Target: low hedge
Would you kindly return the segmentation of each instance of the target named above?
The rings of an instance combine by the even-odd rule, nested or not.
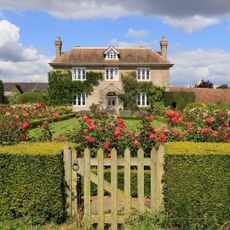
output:
[[[164,172],[164,201],[165,209],[172,217],[174,225],[180,226],[184,229],[216,229],[226,221],[230,221],[230,148],[229,144],[221,143],[204,143],[174,142],[174,143],[165,143],[165,155]]]
[[[186,105],[195,101],[195,97],[194,92],[165,92],[163,99],[164,103],[165,106],[169,106],[171,107],[175,106],[177,109],[182,110]]]
[[[71,114],[66,114],[60,115],[58,119],[50,118],[43,118],[37,119],[30,121],[30,128],[35,128],[43,124],[44,121],[53,122],[55,122],[69,119],[70,118],[76,117],[76,113],[69,113]]]
[[[37,224],[42,224],[48,221],[54,221],[58,223],[65,221],[66,217],[66,207],[63,175],[64,177],[63,158],[61,153],[63,149],[63,143],[49,143],[22,143],[17,145],[1,147],[0,150],[0,221],[6,221],[18,218],[21,218],[28,223]]]

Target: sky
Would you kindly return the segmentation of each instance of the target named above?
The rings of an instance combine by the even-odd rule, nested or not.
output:
[[[0,79],[6,82],[47,82],[47,74],[51,69],[48,63],[54,59],[55,53],[54,40],[59,35],[63,42],[62,51],[67,51],[77,45],[84,47],[107,47],[111,45],[118,47],[136,47],[143,46],[160,51],[160,39],[164,36],[168,39],[168,58],[174,65],[170,71],[170,86],[193,86],[201,79],[210,81],[215,85],[226,84],[230,85],[230,0],[195,0],[191,1],[179,0],[86,0],[48,0],[0,0]]]

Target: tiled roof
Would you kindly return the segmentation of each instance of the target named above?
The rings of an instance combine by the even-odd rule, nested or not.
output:
[[[115,48],[119,53],[119,60],[105,60],[104,53],[108,48],[88,48],[74,47],[74,48],[58,57],[52,61],[51,66],[55,67],[61,65],[72,66],[77,65],[75,66],[86,65],[142,65],[166,65],[169,67],[173,65],[158,53],[148,48]]]
[[[45,91],[48,87],[48,83],[34,83],[18,82],[5,82],[4,85],[4,91],[10,92],[15,90],[19,86],[22,91],[25,92],[30,92]]]
[[[170,87],[170,91],[175,92],[181,91],[188,92],[194,92],[196,102],[200,102],[209,104],[219,102],[217,101],[222,101],[226,103],[230,103],[230,89],[219,89],[201,88],[195,88],[177,87]]]

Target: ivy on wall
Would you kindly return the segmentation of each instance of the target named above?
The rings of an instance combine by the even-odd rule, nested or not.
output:
[[[82,81],[73,81],[72,78],[72,74],[70,70],[57,70],[55,71],[50,71],[48,74],[48,104],[53,105],[55,105],[72,104],[73,96],[74,94],[79,93],[85,93],[89,95],[93,90],[93,87],[98,85],[100,80],[102,80],[102,76],[103,77],[101,72],[87,72],[86,75],[86,80]]]
[[[122,75],[121,77],[124,93],[119,94],[119,98],[123,103],[125,108],[135,111],[139,110],[139,108],[137,105],[136,101],[138,93],[147,93],[148,100],[150,105],[149,109],[153,110],[153,108],[162,102],[163,97],[165,88],[153,85],[153,83],[148,81],[142,81],[144,82],[137,81],[136,74],[136,72],[131,72],[126,75]]]

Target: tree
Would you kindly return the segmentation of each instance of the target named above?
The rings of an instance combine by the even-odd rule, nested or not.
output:
[[[4,86],[2,80],[0,80],[0,104],[3,104],[4,102]]]
[[[230,86],[229,88],[227,84],[223,84],[219,86],[218,85],[217,89],[226,89],[230,88]]]
[[[195,85],[195,88],[213,88],[213,83],[208,80],[208,81],[201,80],[198,82],[199,83]]]

